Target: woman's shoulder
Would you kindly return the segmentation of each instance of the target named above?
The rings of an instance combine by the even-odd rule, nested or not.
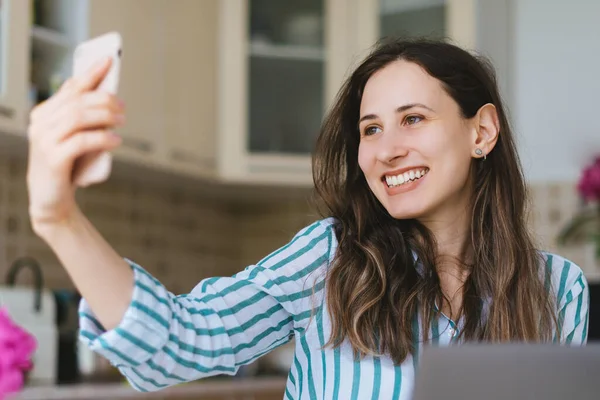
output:
[[[294,234],[288,243],[261,260],[257,264],[263,267],[269,268],[275,265],[283,263],[289,263],[294,260],[293,265],[300,265],[307,262],[312,265],[317,260],[322,260],[324,264],[333,259],[337,245],[337,239],[335,233],[335,228],[336,220],[330,217],[316,220],[310,224],[305,226]]]
[[[302,236],[318,236],[326,231],[329,234],[334,234],[334,230],[337,220],[333,217],[327,217],[325,218],[318,219],[308,225],[305,226],[297,232],[294,236],[294,238]]]
[[[318,219],[308,225],[305,226],[296,233],[294,235],[291,242],[299,241],[306,242],[314,242],[324,238],[327,238],[331,246],[337,244],[337,239],[335,233],[335,227],[337,223],[336,219],[332,217]]]
[[[571,291],[571,296],[575,294],[574,292],[580,292],[587,289],[588,284],[582,269],[574,262],[558,254],[546,251],[541,251],[542,263],[542,269],[547,287],[550,283],[560,303]]]

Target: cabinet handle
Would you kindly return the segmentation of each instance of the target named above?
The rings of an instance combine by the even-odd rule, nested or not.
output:
[[[123,137],[122,142],[123,146],[137,150],[146,153],[151,153],[153,150],[153,144],[149,141],[141,139],[127,137]]]
[[[173,149],[170,153],[172,160],[185,163],[189,163],[197,165],[204,167],[210,168],[214,166],[214,161],[205,159],[194,154],[189,154],[191,153],[178,149]]]
[[[0,116],[7,118],[13,118],[15,113],[16,112],[12,109],[5,106],[0,105]]]

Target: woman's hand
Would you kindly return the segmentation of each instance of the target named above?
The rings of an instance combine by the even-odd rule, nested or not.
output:
[[[108,93],[94,90],[106,75],[110,66],[110,59],[106,59],[96,65],[80,77],[68,79],[56,94],[33,109],[30,116],[30,124],[28,130],[29,142],[29,155],[27,175],[27,182],[29,194],[29,212],[33,229],[38,233],[43,226],[51,226],[65,222],[77,211],[75,196],[76,187],[72,177],[75,160],[86,153],[112,150],[120,144],[122,140],[110,130],[124,122],[123,105],[115,96]]]

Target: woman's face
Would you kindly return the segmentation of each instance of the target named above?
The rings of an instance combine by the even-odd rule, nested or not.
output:
[[[374,74],[366,84],[360,107],[359,128],[361,137],[359,147],[358,162],[372,191],[391,216],[398,219],[445,220],[465,211],[469,204],[471,192],[470,169],[477,142],[477,130],[472,119],[463,119],[458,104],[447,94],[438,80],[430,76],[417,64],[401,60],[389,64]]]

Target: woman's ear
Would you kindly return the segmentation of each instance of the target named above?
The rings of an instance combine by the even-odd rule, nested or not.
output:
[[[493,104],[487,103],[480,108],[473,119],[474,126],[473,143],[472,153],[474,157],[479,158],[487,156],[493,149],[497,141],[500,128],[498,116],[496,108]]]

